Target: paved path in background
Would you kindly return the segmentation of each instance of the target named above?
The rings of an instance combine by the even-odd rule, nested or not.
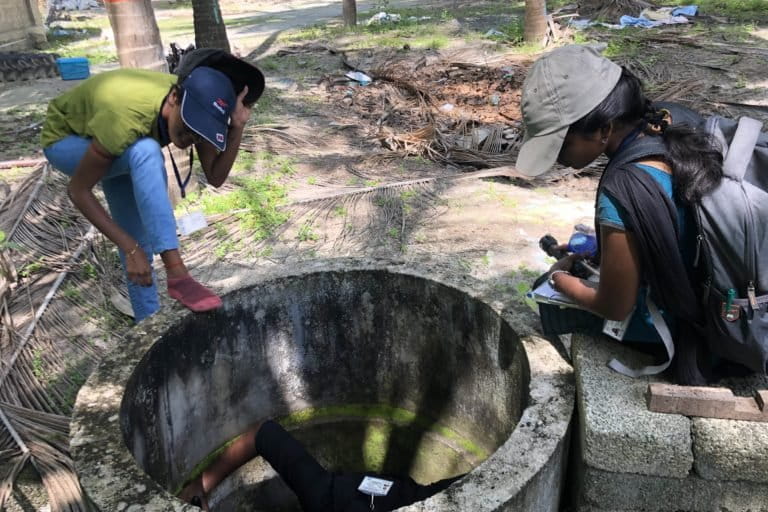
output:
[[[341,20],[341,4],[338,0],[322,1],[303,1],[299,0],[285,4],[260,6],[251,11],[236,15],[229,18],[239,21],[244,18],[249,19],[249,25],[228,28],[228,34],[232,45],[240,47],[244,54],[249,52],[285,31],[295,28],[335,20]],[[431,2],[412,0],[390,0],[389,5],[393,7],[427,7]],[[370,0],[357,0],[357,7],[358,13],[370,11],[374,8],[375,2]],[[270,54],[269,48],[264,54]]]
[[[276,37],[287,30],[341,18],[341,3],[337,0],[295,0],[287,3],[255,3],[250,7],[233,15],[224,15],[237,26],[227,29],[231,45],[246,56],[258,48],[258,56],[267,55],[276,50],[273,44]],[[80,83],[80,81],[63,81],[57,78],[0,84],[0,111],[24,105],[45,103],[62,92]],[[156,9],[156,18],[187,16],[192,17],[192,9]],[[427,6],[430,2],[420,2],[416,0],[390,0],[391,7],[416,6]],[[357,0],[358,12],[364,12],[372,9],[375,2],[371,0]],[[194,41],[194,33],[173,38],[174,42],[184,46]],[[92,67],[92,72],[96,72],[117,68],[117,63]],[[170,40],[164,39],[164,44],[169,44]]]

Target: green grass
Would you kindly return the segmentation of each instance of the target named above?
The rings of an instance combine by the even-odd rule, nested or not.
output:
[[[236,211],[244,229],[250,232],[255,240],[261,240],[269,237],[276,228],[288,220],[289,214],[281,209],[286,200],[286,186],[277,181],[279,176],[273,173],[259,178],[235,176],[231,178],[231,182],[236,185],[237,189],[226,194],[213,194],[205,191],[200,195],[193,195],[179,205],[179,209],[184,209],[196,206],[201,208],[206,215]],[[225,254],[235,248],[227,246],[223,249]]]
[[[297,235],[297,239],[301,242],[313,242],[318,240],[319,236],[314,232],[313,227],[313,223],[310,221],[305,221],[300,227]]]
[[[98,276],[98,272],[96,266],[89,262],[84,262],[81,267],[79,272],[81,277],[85,279],[96,279]]]
[[[611,38],[605,51],[604,55],[609,58],[615,58],[620,57],[631,58],[639,56],[643,47],[642,43],[638,41],[630,35],[626,37],[617,37]],[[629,27],[624,29],[624,31],[642,31],[647,29]]]
[[[265,150],[262,150],[255,153],[255,160],[259,162],[263,167],[272,172],[285,176],[291,176],[295,174],[295,159],[287,156],[278,155]]]
[[[257,159],[256,155],[252,152],[248,151],[240,151],[233,165],[232,170],[235,173],[239,173],[251,171],[255,166]]]
[[[402,47],[406,44],[412,48],[429,49],[440,49],[449,46],[455,26],[447,23],[458,17],[509,14],[515,11],[519,12],[519,8],[509,1],[451,11],[438,8],[409,8],[387,7],[383,9],[388,13],[400,15],[401,21],[365,25],[369,18],[382,9],[376,8],[370,11],[359,13],[357,26],[350,28],[344,27],[338,22],[322,24],[317,24],[293,31],[282,36],[283,41],[290,42],[313,40],[338,40],[346,37],[345,43],[350,48],[387,47]],[[430,19],[419,19],[427,16]]]
[[[90,18],[86,21],[78,22],[59,22],[48,30],[46,35],[49,45],[46,51],[57,54],[62,57],[87,57],[91,64],[100,64],[117,62],[117,54],[114,44],[102,36],[103,30],[109,27],[109,22],[106,16],[102,18]],[[60,34],[59,30],[70,31],[66,34]]]
[[[283,63],[285,62],[284,58],[275,56],[269,56],[261,59],[257,62],[257,66],[263,71],[276,71],[282,68]]]
[[[253,108],[251,118],[249,122],[256,125],[263,124],[269,124],[274,123],[274,116],[279,110],[280,96],[280,92],[270,88],[266,88],[256,104]]]

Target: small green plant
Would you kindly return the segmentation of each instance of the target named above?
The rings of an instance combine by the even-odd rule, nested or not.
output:
[[[280,64],[277,57],[273,56],[269,56],[259,60],[257,66],[263,71],[276,71],[280,68]]]
[[[296,171],[294,166],[295,160],[291,157],[278,155],[265,150],[255,153],[255,159],[259,161],[264,167],[273,172],[276,172],[283,175],[292,176]]]
[[[272,255],[274,251],[273,247],[264,247],[264,248],[254,253],[254,257],[259,258],[268,258]]]
[[[392,238],[397,239],[399,238],[400,234],[399,228],[393,227],[387,231],[387,235]]]
[[[610,40],[604,53],[606,57],[613,58],[621,57],[634,58],[641,54],[643,47],[642,43],[635,39],[631,39],[628,37],[617,37]],[[641,29],[626,28],[625,31],[640,30],[645,30]]]
[[[98,272],[96,266],[89,262],[84,262],[80,270],[80,274],[83,278],[88,279],[96,279],[98,276]]]
[[[238,155],[233,165],[233,171],[244,171],[246,172],[252,170],[255,165],[256,161],[256,157],[253,152],[248,151],[244,151],[240,150]]]
[[[275,176],[270,174],[259,178],[243,177],[234,177],[231,182],[239,187],[230,193],[217,195],[205,194],[199,200],[205,214],[226,213],[236,211],[239,218],[244,228],[252,232],[255,239],[260,240],[266,238],[271,235],[276,227],[284,223],[289,217],[289,213],[282,210],[281,206],[285,203],[287,192],[285,186],[277,182]]]
[[[522,44],[524,40],[524,27],[523,18],[515,18],[505,25],[503,25],[499,31],[503,33],[507,42],[514,44]]]
[[[313,185],[317,184],[317,179],[315,176],[311,176],[307,178],[307,182],[309,185]]]
[[[348,212],[346,208],[341,205],[336,205],[332,210],[333,215],[340,217],[346,216]]]
[[[63,296],[69,299],[76,300],[82,300],[82,292],[78,288],[73,285],[67,285],[69,286],[63,287],[62,292]]]
[[[297,237],[300,242],[315,241],[319,238],[317,234],[313,231],[313,223],[310,221],[305,221],[300,227],[298,232]]]
[[[44,377],[43,362],[42,356],[43,352],[41,349],[37,349],[33,352],[32,365],[32,370],[33,374],[38,380],[42,381]]]
[[[522,301],[522,302],[535,311],[538,311],[538,306],[536,302],[532,298],[528,297],[528,293],[531,289],[530,283],[525,282],[521,282],[516,285],[516,291],[518,296]]]
[[[68,370],[66,374],[69,382],[64,398],[67,405],[74,405],[78,393],[80,389],[86,381],[86,375],[82,372],[75,368]]]
[[[34,274],[44,269],[45,265],[40,261],[31,262],[26,264],[20,269],[18,273],[20,277],[25,278],[29,277]]]
[[[217,244],[214,254],[217,259],[223,259],[227,255],[231,253],[235,250],[237,246],[235,242],[231,240],[226,240],[218,244]]]

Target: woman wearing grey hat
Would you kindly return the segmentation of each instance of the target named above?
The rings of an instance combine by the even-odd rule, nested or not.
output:
[[[581,255],[573,254],[555,263],[549,271],[549,284],[595,315],[594,321],[581,324],[582,329],[594,333],[602,332],[604,319],[620,321],[632,317],[622,340],[649,343],[662,342],[652,317],[656,303],[678,349],[675,368],[677,381],[701,384],[704,379],[696,365],[695,334],[701,313],[692,286],[696,231],[690,205],[715,187],[722,177],[722,157],[704,133],[695,129],[702,117],[678,105],[654,105],[646,98],[638,78],[589,47],[573,45],[555,50],[537,60],[524,83],[521,104],[526,136],[516,164],[520,171],[532,176],[546,172],[556,161],[565,166],[582,168],[603,154],[611,159],[601,179],[596,204],[596,228],[598,232],[600,276],[599,286],[591,287],[570,273],[571,267]],[[654,141],[655,151],[637,151],[652,138],[661,138],[664,150]],[[639,157],[628,162],[617,162],[619,154],[626,156],[631,152]]]

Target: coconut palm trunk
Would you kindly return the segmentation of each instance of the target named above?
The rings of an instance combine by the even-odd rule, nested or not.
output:
[[[342,7],[344,22],[345,26],[350,27],[356,26],[357,22],[357,15],[356,0],[343,0]]]
[[[195,43],[197,48],[217,48],[230,52],[230,47],[225,27],[218,0],[192,0],[195,36]]]
[[[546,43],[547,31],[547,25],[546,0],[525,0],[525,7],[524,32],[524,42],[544,45]]]
[[[149,69],[159,71],[167,71],[167,65],[165,59],[159,31],[152,6],[150,0],[106,0],[105,4],[111,26],[113,31],[118,57],[121,67]]]

